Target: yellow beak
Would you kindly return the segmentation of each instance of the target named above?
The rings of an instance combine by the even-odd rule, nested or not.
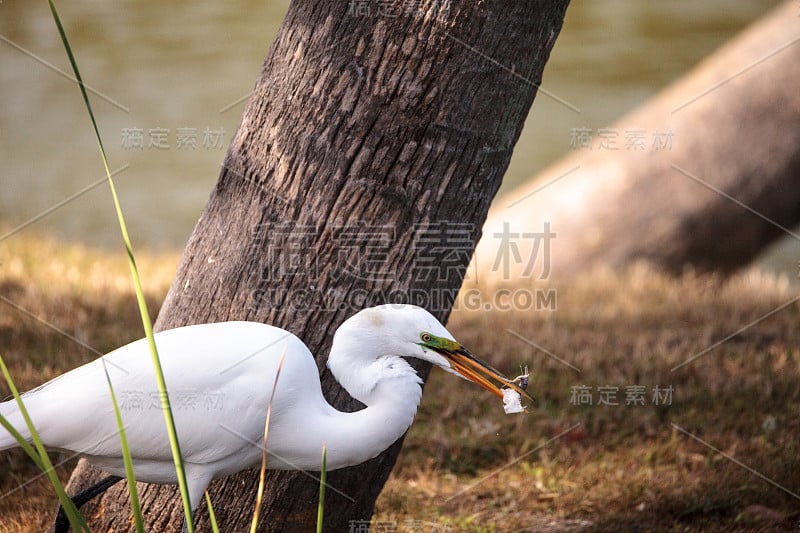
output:
[[[453,369],[467,379],[498,396],[503,399],[502,387],[509,387],[531,402],[536,404],[536,399],[525,390],[500,372],[461,346],[455,350],[436,350],[447,359]]]

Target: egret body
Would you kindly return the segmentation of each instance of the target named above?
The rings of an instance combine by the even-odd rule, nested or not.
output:
[[[332,470],[362,463],[384,451],[410,427],[420,401],[422,380],[403,357],[416,357],[470,380],[502,397],[501,387],[511,388],[531,400],[522,388],[460,346],[440,322],[422,308],[406,305],[387,305],[365,309],[345,321],[335,333],[327,365],[340,384],[366,408],[352,413],[340,412],[327,403],[322,394],[318,370],[312,354],[298,338],[285,330],[255,322],[227,322],[188,326],[157,333],[155,337],[171,403],[194,511],[211,480],[260,464],[267,406],[275,386],[267,444],[267,467],[273,469],[320,470],[323,443],[327,448],[327,469]],[[143,338],[62,375],[21,396],[45,447],[77,453],[112,475],[125,476],[117,425],[101,358],[105,363],[119,401],[137,480],[152,483],[177,483],[177,479],[147,341]],[[0,404],[0,412],[27,440],[31,437],[14,399]],[[17,446],[15,439],[0,426],[0,450]],[[279,379],[275,381],[281,354],[285,354]]]

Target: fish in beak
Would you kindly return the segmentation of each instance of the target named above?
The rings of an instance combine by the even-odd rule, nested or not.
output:
[[[525,390],[527,386],[527,375],[514,379],[510,379],[460,345],[458,350],[448,353],[440,352],[460,375],[498,396],[504,398],[502,388],[509,388],[515,391],[522,397],[535,404],[537,400]]]

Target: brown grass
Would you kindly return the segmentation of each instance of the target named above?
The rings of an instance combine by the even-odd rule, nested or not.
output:
[[[673,427],[674,423],[796,494],[800,493],[800,338],[797,302],[745,330],[673,373],[670,369],[798,296],[796,288],[751,271],[728,280],[687,275],[676,281],[638,266],[621,276],[604,270],[558,287],[557,311],[455,312],[449,326],[459,340],[512,374],[521,362],[533,366],[531,385],[541,405],[525,416],[504,416],[498,401],[436,371],[429,381],[420,414],[409,432],[404,452],[378,504],[378,519],[399,524],[450,522],[458,531],[715,531],[796,529],[800,518],[800,501]],[[630,385],[644,385],[647,391],[645,406],[625,406],[625,390]],[[592,386],[594,405],[574,405],[570,395],[574,386]],[[673,405],[652,405],[653,387],[673,386]],[[599,387],[618,387],[617,406],[598,405]],[[573,370],[507,332],[512,330],[581,370]],[[563,432],[579,422],[575,431]]]
[[[0,351],[19,389],[27,390],[116,347],[144,335],[124,253],[110,254],[41,238],[24,239],[15,237],[0,243]],[[17,449],[0,453],[0,532],[42,532],[50,525],[57,502],[52,486],[23,452]],[[151,312],[156,311],[168,287],[178,261],[178,253],[155,255],[139,252],[137,262],[146,289]],[[58,468],[60,477],[65,483],[77,459],[57,454],[53,464],[64,463]],[[4,382],[0,382],[0,399],[10,393]],[[57,328],[75,339],[69,338],[53,328]]]
[[[558,290],[557,311],[456,311],[449,328],[460,341],[511,375],[525,362],[532,367],[531,387],[541,403],[527,415],[504,416],[499,400],[470,384],[434,370],[400,459],[377,504],[372,531],[747,531],[798,530],[800,501],[786,491],[800,494],[800,311],[796,302],[742,331],[673,373],[670,369],[800,295],[797,288],[751,271],[726,280],[688,274],[675,281],[639,266],[623,274],[601,271],[567,284],[547,286]],[[124,257],[41,239],[12,239],[0,243],[0,294],[102,352],[142,335]],[[0,350],[21,389],[28,389],[97,355],[0,301]],[[0,531],[42,531],[48,524],[56,500],[44,478],[25,484],[38,473],[21,451],[0,453]],[[177,254],[150,256],[137,257],[153,310],[164,295],[177,262]],[[625,388],[636,384],[646,387],[646,406],[625,406]],[[573,405],[570,394],[575,386],[591,386],[595,405]],[[651,398],[654,386],[673,387],[672,405],[655,406]],[[617,406],[597,405],[599,387],[618,387]],[[577,372],[509,333],[510,329],[581,370]],[[769,482],[675,428],[685,430],[748,466]],[[66,480],[74,459],[59,471]]]

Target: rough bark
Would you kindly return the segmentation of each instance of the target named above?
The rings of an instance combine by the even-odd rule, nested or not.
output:
[[[301,337],[316,356],[326,397],[342,410],[359,408],[323,367],[335,327],[356,310],[370,304],[411,299],[428,307],[443,321],[447,318],[492,198],[498,188],[541,79],[544,66],[562,24],[567,0],[547,2],[494,1],[490,2],[422,2],[420,10],[409,9],[415,2],[397,2],[388,13],[373,1],[370,14],[348,11],[364,3],[327,0],[294,1],[269,53],[231,145],[217,185],[185,251],[174,282],[158,318],[157,329],[232,319],[263,321],[283,327]],[[351,520],[367,520],[400,449],[400,442],[364,465],[330,473],[325,531],[347,531]],[[317,480],[301,472],[272,472],[268,477],[260,531],[311,531],[316,521]],[[224,531],[246,531],[253,509],[257,476],[249,471],[212,484],[211,497]],[[141,493],[149,531],[178,531],[181,519],[179,502],[173,487],[146,486]],[[117,487],[85,512],[94,531],[124,530],[130,516],[126,489]],[[97,473],[83,462],[72,476],[72,489],[85,484]],[[200,530],[208,530],[207,514],[201,505]]]
[[[615,138],[616,149],[611,149],[597,128],[587,134],[587,146],[581,148],[579,139],[575,151],[498,201],[484,227],[484,239],[477,247],[478,269],[483,280],[525,277],[526,261],[511,261],[506,270],[497,268],[497,245],[501,235],[519,236],[543,231],[545,222],[556,235],[548,262],[538,261],[537,268],[549,267],[551,276],[575,276],[600,263],[619,268],[642,259],[668,272],[679,273],[689,264],[699,270],[729,272],[749,263],[766,245],[800,223],[800,19],[796,2],[787,2],[720,49],[687,75],[608,128],[608,135]],[[520,258],[529,257],[538,239],[516,239]],[[629,136],[644,136],[644,147],[629,147]],[[569,132],[563,132],[566,145]]]

